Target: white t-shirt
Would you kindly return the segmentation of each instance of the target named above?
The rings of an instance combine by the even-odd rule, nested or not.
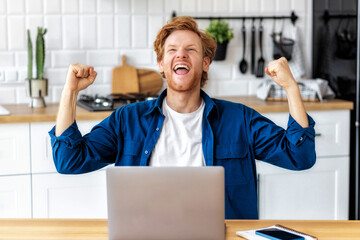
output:
[[[179,113],[170,108],[167,104],[165,98],[162,105],[162,110],[165,118],[159,138],[152,152],[150,160],[150,166],[205,166],[204,157],[202,147],[202,123],[205,104],[203,100],[200,107],[195,111],[191,113]]]

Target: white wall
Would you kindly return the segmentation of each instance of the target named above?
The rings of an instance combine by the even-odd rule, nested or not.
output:
[[[218,16],[289,15],[293,9],[299,17],[297,23],[302,31],[307,68],[310,73],[311,45],[311,10],[312,0],[0,0],[0,103],[28,103],[30,99],[25,96],[24,80],[27,74],[26,28],[31,30],[34,45],[37,26],[44,26],[49,29],[46,35],[46,76],[49,80],[49,95],[46,99],[47,102],[58,102],[65,79],[68,65],[75,62],[93,65],[99,74],[95,84],[85,91],[89,94],[96,93],[106,94],[110,93],[112,67],[121,65],[121,55],[125,53],[128,57],[128,63],[137,67],[157,69],[155,53],[152,48],[152,44],[157,32],[161,27],[171,16],[171,11],[176,10],[178,15],[205,16]],[[241,74],[238,67],[242,55],[241,20],[230,20],[229,24],[235,31],[235,38],[230,42],[227,59],[221,62],[213,62],[209,74],[209,80],[204,89],[212,96],[239,95],[255,95],[257,85],[262,81],[249,74]],[[273,21],[267,19],[264,23],[265,29],[265,58],[268,62],[271,58],[272,45],[269,35],[272,30]],[[199,25],[204,29],[210,21],[204,20],[198,20]],[[251,21],[246,22],[249,38]],[[285,23],[286,28],[292,25],[288,19]],[[246,41],[250,47],[250,38]],[[249,50],[246,55],[249,61]],[[280,28],[279,21],[276,28]]]

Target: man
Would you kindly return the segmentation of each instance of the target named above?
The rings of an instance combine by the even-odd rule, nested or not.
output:
[[[210,98],[201,88],[207,80],[207,73],[216,48],[216,43],[199,29],[195,21],[188,17],[179,17],[174,19],[161,29],[154,44],[160,71],[167,81],[167,89],[156,100],[143,102],[125,106],[113,112],[110,116],[94,127],[89,134],[82,136],[77,128],[75,117],[76,102],[78,93],[93,83],[96,77],[93,67],[77,64],[70,65],[65,85],[62,93],[56,125],[50,132],[53,150],[54,161],[58,172],[66,174],[76,174],[94,171],[112,163],[118,166],[207,166],[218,165],[225,167],[225,218],[230,219],[258,219],[257,204],[255,158],[288,169],[298,170],[310,168],[315,163],[314,122],[305,112],[298,87],[290,71],[285,58],[270,62],[265,72],[287,91],[290,112],[287,130],[282,129],[255,111],[243,105]]]

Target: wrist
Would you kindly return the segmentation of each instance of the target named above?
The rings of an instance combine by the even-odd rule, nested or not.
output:
[[[295,93],[300,93],[300,90],[298,85],[295,80],[293,83],[285,87],[284,88],[285,92],[286,90],[287,95],[293,95]]]
[[[65,105],[69,107],[75,107],[76,105],[79,91],[69,90],[71,89],[64,88],[61,94],[61,96],[60,101],[61,105]]]
[[[71,96],[75,96],[77,97],[79,92],[78,90],[74,90],[70,88],[65,85],[62,91],[62,95]]]

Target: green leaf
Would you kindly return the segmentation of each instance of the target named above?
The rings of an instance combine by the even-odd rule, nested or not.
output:
[[[212,20],[209,25],[209,27],[205,29],[206,33],[216,41],[220,43],[222,43],[231,40],[234,36],[233,30],[229,28],[228,23],[224,20]]]

